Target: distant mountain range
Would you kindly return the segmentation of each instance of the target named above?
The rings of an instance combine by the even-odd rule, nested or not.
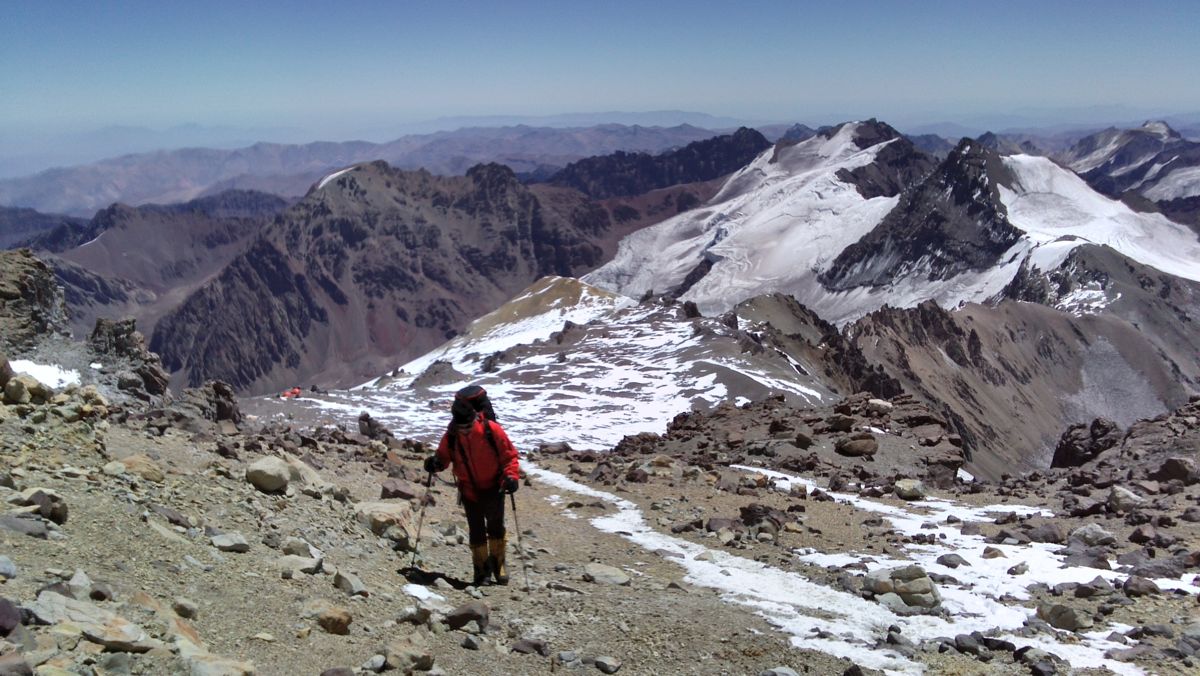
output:
[[[1125,198],[1135,206],[1157,210],[1178,221],[1190,224],[1200,232],[1200,142],[1190,141],[1164,121],[1153,121],[1132,129],[1107,129],[1082,139],[1062,156],[1063,161],[1099,191],[1113,197]]]
[[[263,143],[236,149],[195,148],[127,155],[81,166],[47,170],[37,175],[0,181],[0,204],[86,217],[116,201],[132,205],[179,202],[230,189],[259,190],[285,196],[304,195],[313,182],[332,171],[361,162],[381,160],[399,168],[424,169],[440,175],[460,175],[478,163],[501,162],[517,172],[540,172],[545,176],[573,161],[618,150],[655,153],[712,137],[717,133],[696,126],[649,127],[606,124],[598,126],[562,128],[521,126],[460,129],[456,131],[407,136],[386,143],[352,142],[321,142],[298,145]]]

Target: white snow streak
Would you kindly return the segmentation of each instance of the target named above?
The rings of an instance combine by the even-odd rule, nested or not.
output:
[[[325,177],[318,183],[317,188],[318,190],[324,188],[326,184],[342,175],[346,174],[347,172],[351,171],[356,167],[352,166],[332,173]]]

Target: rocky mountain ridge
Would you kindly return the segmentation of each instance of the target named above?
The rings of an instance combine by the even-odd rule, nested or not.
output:
[[[580,197],[541,200],[538,192],[520,183],[509,168],[498,165],[479,165],[462,177],[439,177],[426,172],[405,172],[379,162],[353,168],[330,177],[263,231],[255,243],[157,326],[151,340],[152,348],[161,353],[168,368],[194,384],[215,376],[240,388],[269,389],[291,384],[296,376],[339,381],[381,371],[396,359],[417,356],[457,333],[469,320],[495,308],[540,276],[580,273],[600,263],[612,222],[607,211]]]
[[[238,255],[286,205],[282,199],[261,193],[232,191],[178,205],[152,205],[137,207],[116,204],[102,210],[81,229],[60,228],[29,242],[54,268],[66,291],[73,329],[83,336],[100,317],[133,317],[149,332],[161,317]]]
[[[572,163],[549,178],[548,182],[555,185],[574,188],[594,199],[635,196],[657,189],[682,184],[702,182],[722,177],[741,168],[771,144],[757,131],[743,127],[731,134],[694,142],[681,148],[654,155],[619,151],[611,155],[591,157]]]
[[[1200,143],[1187,139],[1163,121],[1149,121],[1140,127],[1129,129],[1109,128],[1083,138],[1061,154],[1061,159],[1097,190],[1115,198],[1122,198],[1140,208],[1161,212],[1171,218],[1196,228],[1200,225]]]

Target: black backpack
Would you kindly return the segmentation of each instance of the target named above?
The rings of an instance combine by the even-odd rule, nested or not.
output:
[[[474,419],[481,412],[489,421],[497,421],[493,407],[483,387],[476,385],[470,385],[461,389],[455,394],[455,398],[451,408],[452,415],[455,423],[464,424]]]

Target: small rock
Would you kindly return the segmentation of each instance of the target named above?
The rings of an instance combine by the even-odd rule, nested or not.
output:
[[[1007,572],[1010,575],[1017,576],[1026,574],[1029,570],[1029,566],[1026,562],[1022,562],[1018,564],[1009,568]]]
[[[301,574],[315,574],[321,572],[323,567],[323,560],[318,558],[313,558],[291,555],[276,558],[274,565],[284,579],[295,579]]]
[[[414,632],[392,642],[387,645],[385,652],[385,662],[386,668],[395,669],[406,674],[416,671],[428,671],[432,669],[434,664],[434,658],[430,651],[425,638],[420,634]]]
[[[574,651],[560,651],[556,656],[560,664],[570,664],[576,662],[578,659],[578,654]]]
[[[1107,545],[1115,543],[1115,537],[1096,523],[1091,523],[1071,531],[1069,538],[1071,540],[1077,540],[1088,546],[1096,546]]]
[[[127,457],[119,461],[124,467],[127,473],[132,474],[150,482],[161,483],[165,480],[165,475],[162,470],[156,462],[144,454],[139,454]]]
[[[240,533],[232,532],[213,536],[211,539],[212,545],[220,551],[238,553],[244,553],[249,551],[250,547],[245,538]]]
[[[176,614],[185,619],[195,619],[198,614],[198,607],[195,602],[185,597],[177,597],[174,601],[172,607]]]
[[[895,406],[890,402],[882,399],[872,398],[867,401],[865,405],[865,409],[868,414],[875,417],[883,416],[891,413]]]
[[[631,582],[630,577],[622,571],[614,567],[597,563],[589,563],[585,567],[583,578],[586,581],[602,584],[607,584],[621,586],[628,586]]]
[[[1141,577],[1134,575],[1127,578],[1123,584],[1123,590],[1128,597],[1133,598],[1160,594],[1161,590],[1155,582],[1146,578]]]
[[[418,625],[427,625],[433,617],[432,609],[424,606],[409,606],[399,613],[396,620],[399,623],[404,623]]]
[[[73,575],[67,583],[67,586],[74,598],[81,599],[89,596],[92,588],[92,581],[83,570],[76,570]]]
[[[351,669],[343,667],[336,667],[327,669],[321,672],[320,676],[354,676],[354,671]]]
[[[1037,611],[1037,616],[1056,628],[1076,632],[1085,629],[1090,629],[1093,625],[1093,620],[1090,614],[1063,604],[1042,604]]]
[[[594,663],[597,669],[606,674],[613,674],[618,672],[622,666],[622,662],[617,658],[609,656],[600,656],[595,658]]]
[[[292,536],[285,539],[280,546],[281,551],[286,555],[296,556],[306,558],[322,558],[322,553],[305,540],[297,537]]]
[[[356,575],[339,571],[335,576],[334,581],[334,586],[338,589],[352,596],[368,596],[369,593],[366,587]]]
[[[964,558],[957,554],[950,553],[942,555],[937,558],[936,562],[940,564],[953,569],[962,566],[971,566]]]
[[[29,507],[36,507],[38,515],[59,525],[65,524],[69,515],[69,509],[63,497],[51,489],[40,487],[33,487],[21,492],[16,499],[16,504]]]
[[[399,502],[366,502],[357,504],[355,508],[357,521],[367,527],[376,535],[386,535],[394,526],[397,530],[404,531],[402,535],[388,536],[392,539],[400,538],[409,539],[415,536],[414,512],[411,503],[407,501]]]
[[[377,654],[365,662],[363,664],[360,668],[363,671],[374,673],[382,672],[387,666],[386,658],[382,654]]]
[[[320,627],[328,633],[338,635],[345,635],[349,634],[349,628],[353,620],[351,613],[344,608],[333,606],[328,606],[321,611],[317,618],[317,622]]]
[[[549,656],[549,645],[544,641],[536,639],[522,638],[512,645],[510,651],[519,654],[537,654],[543,656]]]
[[[455,608],[447,614],[443,620],[445,624],[454,630],[460,629],[474,620],[481,631],[486,630],[489,623],[490,608],[485,602],[476,600],[465,603]]]
[[[15,579],[17,576],[17,568],[10,558],[6,556],[0,556],[0,578],[7,579]]]
[[[417,490],[410,484],[400,479],[390,478],[385,480],[381,486],[381,499],[396,499],[409,500],[416,499],[419,495]]]
[[[471,634],[467,634],[460,643],[461,647],[471,650],[479,650],[482,645],[482,641],[478,636]]]

